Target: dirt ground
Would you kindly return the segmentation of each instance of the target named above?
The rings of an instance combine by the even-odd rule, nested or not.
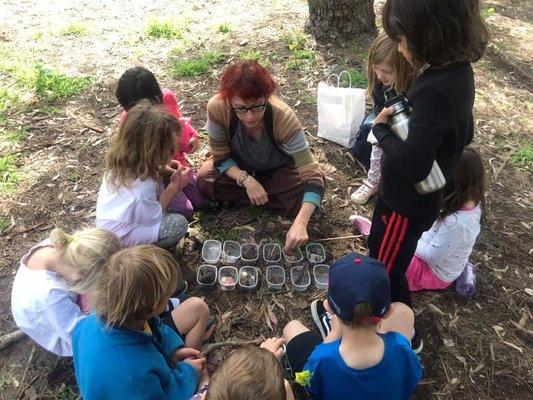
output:
[[[354,235],[347,217],[356,212],[370,217],[373,206],[355,206],[346,201],[365,175],[346,149],[316,137],[316,87],[329,73],[348,68],[362,70],[368,37],[318,44],[306,36],[304,47],[315,54],[313,62],[301,63],[294,69],[294,57],[283,34],[304,31],[307,15],[307,1],[256,0],[102,1],[58,1],[38,2],[5,0],[0,7],[0,44],[2,57],[39,61],[64,74],[90,76],[95,81],[90,90],[55,105],[52,113],[48,105],[29,99],[26,108],[7,112],[0,119],[0,133],[25,128],[29,134],[23,142],[0,142],[0,156],[19,155],[17,167],[22,178],[14,191],[0,194],[0,217],[7,222],[0,236],[0,336],[16,330],[10,311],[10,290],[19,259],[30,247],[46,237],[55,225],[70,230],[93,223],[96,197],[103,170],[103,157],[111,134],[115,131],[120,110],[114,96],[115,81],[126,68],[141,64],[152,70],[162,85],[176,92],[183,111],[200,131],[204,124],[206,102],[215,91],[223,66],[247,52],[258,50],[278,83],[278,95],[295,110],[307,132],[307,138],[327,177],[327,188],[322,211],[309,226],[311,240]],[[530,232],[533,225],[531,161],[518,164],[515,153],[532,142],[533,80],[532,68],[533,9],[530,3],[519,0],[499,0],[486,3],[486,15],[493,37],[485,58],[476,65],[475,144],[482,152],[488,177],[486,217],[471,260],[478,268],[478,289],[473,299],[463,299],[451,291],[417,294],[413,297],[425,344],[421,357],[425,374],[416,394],[416,399],[531,399],[533,382],[532,265],[533,240]],[[193,284],[190,292],[205,297],[219,322],[214,341],[239,340],[280,335],[284,323],[298,317],[310,323],[308,305],[312,299],[324,296],[320,291],[268,293],[263,285],[257,292],[203,293]],[[78,397],[70,360],[54,357],[26,338],[0,352],[0,399],[73,399]],[[253,208],[198,215],[190,225],[198,237],[226,239],[283,240],[290,222]],[[197,57],[208,51],[219,51],[225,56],[202,76],[178,78],[170,73],[172,61]],[[152,18],[173,19],[188,25],[182,39],[155,39],[146,35],[146,26]],[[349,250],[366,251],[363,239],[334,239],[325,242],[329,263]],[[180,250],[182,265],[191,282],[200,263],[199,243],[189,239]],[[60,34],[67,25],[83,26],[83,35]],[[205,135],[202,147],[192,158],[198,166],[207,155]],[[1,89],[11,86],[10,77],[0,72]]]

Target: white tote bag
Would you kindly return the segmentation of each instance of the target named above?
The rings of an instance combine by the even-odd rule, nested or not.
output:
[[[364,118],[365,112],[365,89],[353,88],[350,75],[346,70],[338,74],[331,74],[325,82],[320,82],[318,86],[317,98],[318,118],[318,136],[322,138],[327,139],[350,149],[354,144],[359,127]],[[339,87],[340,77],[344,74],[350,76],[349,87]],[[337,86],[330,86],[329,81],[332,76],[337,78]]]

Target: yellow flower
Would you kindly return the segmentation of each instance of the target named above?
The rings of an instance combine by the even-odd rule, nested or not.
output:
[[[295,375],[295,382],[302,386],[309,386],[312,374],[310,370],[306,370],[301,372],[297,372]]]

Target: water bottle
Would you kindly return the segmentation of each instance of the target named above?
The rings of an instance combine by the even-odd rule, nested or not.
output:
[[[394,107],[394,112],[391,117],[391,129],[400,139],[404,141],[407,139],[409,131],[408,129],[408,125],[410,114],[410,108],[404,96],[400,94],[398,95],[393,88],[387,87],[385,90],[385,99],[386,97],[385,107]],[[427,178],[422,181],[415,184],[415,187],[418,193],[423,194],[428,194],[440,190],[445,186],[446,182],[438,163],[434,160],[432,168]]]
[[[468,261],[463,271],[460,276],[456,279],[455,284],[455,289],[458,294],[463,297],[471,297],[474,295],[476,287],[476,280],[475,269],[473,265]]]

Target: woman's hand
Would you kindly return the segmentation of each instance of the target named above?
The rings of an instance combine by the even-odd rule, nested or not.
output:
[[[382,109],[382,110],[375,119],[373,124],[375,125],[381,123],[389,124],[389,118],[394,112],[394,107],[390,106],[392,107],[387,107]]]
[[[243,183],[246,190],[248,196],[252,204],[257,206],[266,204],[268,201],[268,195],[261,184],[250,175]]]
[[[260,347],[268,350],[279,360],[283,356],[284,350],[283,346],[285,343],[285,339],[281,338],[273,337],[275,338],[270,338],[261,343]]]
[[[292,225],[288,232],[287,232],[285,245],[284,250],[286,253],[291,251],[291,250],[304,244],[308,241],[307,225],[295,221]]]

